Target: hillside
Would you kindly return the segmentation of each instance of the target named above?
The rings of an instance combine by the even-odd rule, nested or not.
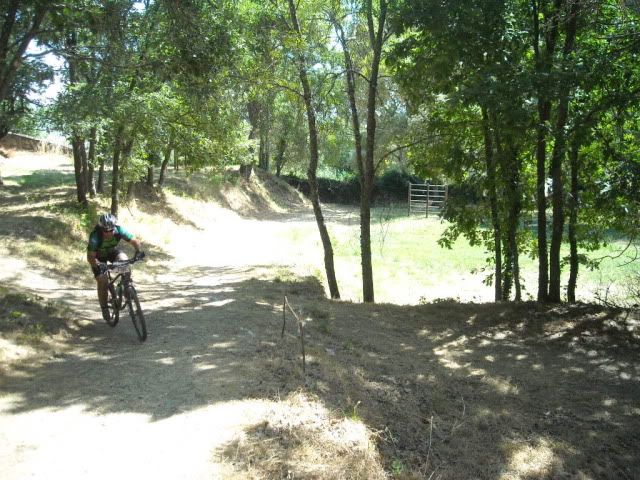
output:
[[[0,190],[0,461],[5,479],[154,478],[158,479],[271,478],[590,479],[636,478],[640,461],[635,451],[640,431],[640,375],[638,318],[632,313],[588,305],[482,304],[441,301],[417,306],[371,305],[328,300],[309,257],[318,244],[296,236],[295,249],[280,247],[292,229],[316,228],[308,203],[286,185],[261,172],[248,182],[233,176],[213,187],[205,176],[172,175],[164,192],[140,189],[137,198],[121,210],[120,219],[142,238],[149,259],[133,272],[149,322],[149,340],[140,345],[127,318],[112,330],[98,316],[93,282],[83,257],[87,231],[106,200],[93,202],[90,215],[82,214],[74,202],[70,159],[60,156],[14,152],[0,163],[5,185]],[[287,309],[282,338],[284,297],[304,326],[305,371],[302,367],[300,329],[293,314]],[[340,223],[341,212],[327,205],[328,224]]]

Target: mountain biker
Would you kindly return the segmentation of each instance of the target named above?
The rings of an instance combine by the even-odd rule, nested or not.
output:
[[[123,261],[128,259],[127,255],[116,247],[122,238],[131,244],[135,250],[135,260],[139,259],[143,254],[140,249],[141,243],[135,236],[119,225],[116,217],[108,212],[99,216],[98,223],[90,234],[87,249],[87,259],[92,269],[95,278],[97,282],[97,292],[103,318],[107,321],[111,318],[107,304],[107,294],[108,282],[106,262]]]

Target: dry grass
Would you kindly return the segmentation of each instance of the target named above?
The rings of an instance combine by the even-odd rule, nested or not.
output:
[[[224,461],[233,468],[234,474],[225,478],[245,478],[262,479],[285,478],[308,479],[381,479],[386,478],[370,432],[361,422],[339,417],[330,413],[319,399],[311,397],[307,392],[293,392],[285,400],[277,402],[267,415],[268,419],[245,432],[225,448],[220,454]]]
[[[549,308],[532,304],[509,305],[442,303],[413,307],[348,304],[298,295],[291,300],[306,316],[307,375],[302,378],[299,341],[292,326],[284,341],[264,350],[264,365],[276,382],[264,386],[261,395],[287,394],[304,385],[307,393],[316,396],[326,407],[364,424],[373,432],[386,472],[396,478],[473,479],[603,479],[633,478],[640,467],[632,446],[637,442],[640,429],[640,413],[635,400],[640,393],[640,363],[636,362],[640,346],[640,321],[628,312],[584,305]]]

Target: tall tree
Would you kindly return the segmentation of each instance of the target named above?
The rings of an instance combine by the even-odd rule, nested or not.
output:
[[[464,198],[450,202],[446,215],[453,223],[442,239],[446,246],[459,234],[465,234],[473,243],[482,242],[492,252],[494,295],[496,301],[510,298],[514,286],[516,301],[521,297],[519,269],[520,236],[519,232],[526,180],[523,163],[527,155],[527,126],[530,114],[525,97],[528,83],[522,68],[525,46],[521,25],[521,8],[516,4],[504,1],[470,5],[464,1],[440,2],[423,2],[405,1],[397,18],[396,27],[400,40],[396,42],[392,59],[397,74],[414,112],[414,125],[422,125],[421,129],[415,132],[414,157],[428,158],[431,166],[436,160],[452,180],[463,185],[482,199],[481,207],[468,205]],[[490,232],[483,227],[487,223],[492,226]],[[424,166],[416,165],[423,170],[429,170]]]
[[[536,143],[536,164],[537,180],[536,184],[537,216],[538,289],[537,297],[539,301],[543,302],[548,300],[549,281],[547,239],[547,153],[547,133],[551,116],[552,101],[550,83],[551,71],[558,38],[558,26],[560,19],[560,1],[538,0],[531,0],[532,35],[535,75],[534,79],[536,88],[538,117],[536,125],[537,138]]]
[[[310,188],[310,196],[324,251],[324,261],[328,284],[331,298],[338,299],[340,295],[335,272],[333,249],[320,204],[317,180],[317,171],[319,158],[318,135],[315,106],[308,74],[309,66],[303,48],[305,42],[298,17],[298,10],[294,0],[288,0],[289,19],[298,45],[295,52],[300,81],[303,91],[303,97],[306,109],[309,137],[309,151],[310,157],[307,175]]]
[[[554,144],[551,159],[550,169],[552,184],[552,195],[553,221],[549,260],[550,264],[548,301],[561,302],[561,257],[560,251],[562,243],[565,223],[565,201],[563,171],[563,160],[566,155],[567,140],[566,135],[566,129],[569,113],[569,96],[572,86],[570,82],[566,80],[561,82],[558,97],[558,103],[554,134]],[[566,64],[567,60],[574,50],[576,35],[578,16],[581,6],[580,0],[573,0],[566,6],[565,37],[562,53],[562,64]]]
[[[7,135],[10,129],[27,111],[28,95],[38,83],[50,76],[49,69],[34,55],[27,53],[28,47],[38,35],[47,16],[54,7],[51,2],[44,0],[32,0],[28,1],[14,0],[8,0],[0,3],[0,139]],[[3,180],[0,173],[0,186]]]
[[[334,3],[331,18],[344,55],[346,89],[350,108],[356,160],[360,182],[360,238],[363,302],[374,302],[375,298],[371,246],[371,206],[376,168],[376,149],[378,90],[380,78],[380,68],[383,57],[383,48],[390,35],[387,26],[388,5],[386,0],[379,0],[376,4],[371,0],[367,0],[361,3],[354,3],[355,11],[343,12],[339,1]],[[362,24],[366,25],[366,37],[368,41],[368,53],[362,56],[371,60],[364,71],[360,70],[353,60],[351,48],[344,31],[343,18],[348,18],[352,29],[356,34]],[[360,74],[366,77],[366,134],[363,146],[363,136],[361,130],[361,117],[356,99],[357,79]]]

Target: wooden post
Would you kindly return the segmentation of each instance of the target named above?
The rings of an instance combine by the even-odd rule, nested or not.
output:
[[[409,183],[408,190],[408,214],[410,217],[411,213],[411,203],[412,189],[412,185],[413,184]]]

